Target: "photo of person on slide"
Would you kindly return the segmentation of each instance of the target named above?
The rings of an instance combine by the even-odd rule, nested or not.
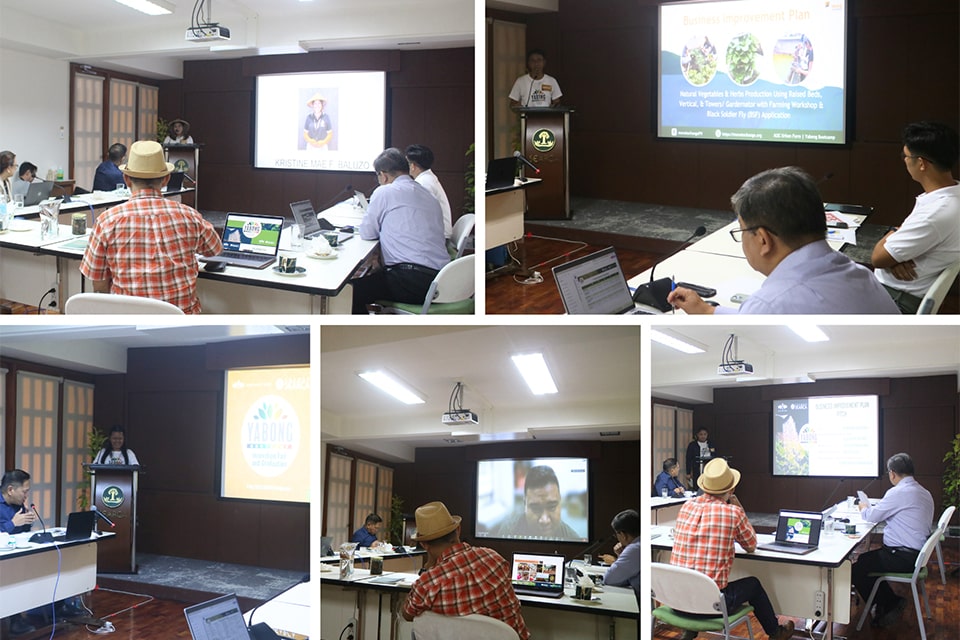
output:
[[[788,83],[794,85],[803,82],[812,70],[814,55],[811,43],[804,35],[801,41],[795,48],[790,75],[788,79]]]
[[[327,98],[317,90],[305,104],[312,110],[306,117],[303,129],[303,148],[317,150],[333,150],[335,146],[331,145],[334,134],[332,121],[329,115],[325,113]]]

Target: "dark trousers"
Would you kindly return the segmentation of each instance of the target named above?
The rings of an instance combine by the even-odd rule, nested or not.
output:
[[[779,630],[779,622],[771,603],[759,579],[751,576],[730,582],[722,592],[724,596],[728,613],[732,613],[746,603],[754,607],[754,613],[767,635],[772,636]]]
[[[884,572],[907,573],[912,572],[918,555],[917,551],[884,547],[862,554],[852,566],[852,582],[865,603],[877,578],[868,576],[869,573],[880,573]],[[894,606],[898,598],[885,580],[878,588],[874,601],[880,611],[885,612]]]
[[[922,298],[888,286],[884,284],[883,286],[896,304],[903,315],[915,315],[919,309]]]
[[[366,305],[379,300],[386,300],[414,304],[422,304],[430,285],[435,277],[437,271],[424,268],[410,269],[397,266],[388,266],[381,270],[362,278],[351,281],[353,288],[352,314],[367,314]]]

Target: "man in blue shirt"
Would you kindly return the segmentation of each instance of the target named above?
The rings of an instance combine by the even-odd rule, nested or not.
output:
[[[120,143],[115,143],[108,148],[108,158],[97,167],[92,188],[93,191],[114,191],[118,184],[124,184],[124,176],[119,167],[123,160],[127,152],[127,147]]]
[[[10,534],[21,533],[30,530],[37,516],[26,504],[30,489],[30,474],[18,468],[5,473],[0,481],[0,531]],[[8,618],[12,636],[20,635],[34,631],[35,627],[27,622],[22,614],[16,614]]]
[[[611,524],[618,542],[614,548],[616,558],[608,554],[601,557],[604,562],[611,564],[604,577],[603,584],[613,586],[631,586],[639,600],[640,589],[640,541],[639,537],[640,525],[639,515],[636,510],[628,509],[617,514],[613,519]]]
[[[931,494],[914,479],[914,463],[907,453],[898,453],[889,458],[886,466],[889,480],[893,486],[875,506],[863,502],[859,504],[862,518],[869,522],[885,522],[882,548],[861,554],[852,568],[852,581],[865,603],[876,580],[870,573],[896,572],[911,573],[921,548],[929,536],[933,527],[934,505]],[[906,599],[895,595],[887,582],[881,582],[874,599],[875,606],[873,624],[882,627],[890,626],[899,619],[906,605]]]
[[[377,535],[382,525],[382,518],[375,513],[371,513],[366,517],[364,525],[354,532],[350,541],[356,543],[361,547],[373,548],[381,544],[378,540]]]
[[[657,477],[655,481],[655,496],[664,496],[665,491],[667,497],[682,497],[684,494],[684,488],[681,482],[677,478],[679,471],[679,466],[677,458],[667,458],[662,465],[663,471]]]

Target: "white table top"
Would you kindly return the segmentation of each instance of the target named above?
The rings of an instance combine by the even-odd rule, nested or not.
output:
[[[48,543],[40,543],[30,542],[29,538],[40,530],[33,530],[10,535],[17,543],[16,548],[0,547],[0,560],[28,555],[39,552],[51,550],[69,545],[76,545],[96,542],[100,539],[117,535],[112,532],[95,532],[87,539],[71,541],[60,541]],[[45,530],[53,535],[63,535],[66,531],[66,527],[53,527]]]
[[[265,622],[276,631],[287,633],[279,633],[284,637],[295,637],[290,634],[306,638],[310,636],[311,604],[311,586],[308,581],[297,585],[256,609],[253,623]],[[249,626],[250,621],[249,617],[253,610],[244,612],[244,617]]]
[[[664,498],[659,496],[651,498],[650,502],[651,508],[656,509],[675,505],[679,505],[696,496],[695,494],[691,496],[677,497],[670,497]]]
[[[115,191],[95,191],[90,193],[71,196],[71,201],[66,203],[61,202],[59,209],[60,213],[77,210],[93,208],[98,209],[108,208],[121,203],[129,199],[129,194]],[[14,213],[15,217],[35,217],[39,215],[40,205],[33,206],[16,209]],[[163,191],[163,196],[174,196],[194,191],[194,188],[190,187],[171,192]]]

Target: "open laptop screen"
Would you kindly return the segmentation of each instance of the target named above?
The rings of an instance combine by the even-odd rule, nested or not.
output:
[[[557,285],[565,307],[568,314],[621,314],[633,309],[634,303],[613,246],[553,268]]]
[[[822,521],[822,513],[816,512],[790,511],[780,510],[776,538],[777,542],[787,542],[797,544],[815,546],[819,545],[819,540]]]
[[[193,640],[232,640],[249,639],[250,635],[246,625],[235,594],[230,594],[186,608],[184,612]]]
[[[564,560],[563,556],[542,555],[526,553],[514,553],[512,561],[512,571],[511,578],[514,586],[529,589],[546,590],[563,589],[563,570]]]
[[[276,255],[283,223],[283,217],[235,213],[228,213],[222,239],[223,246],[225,251],[233,251],[246,252],[262,255]]]

